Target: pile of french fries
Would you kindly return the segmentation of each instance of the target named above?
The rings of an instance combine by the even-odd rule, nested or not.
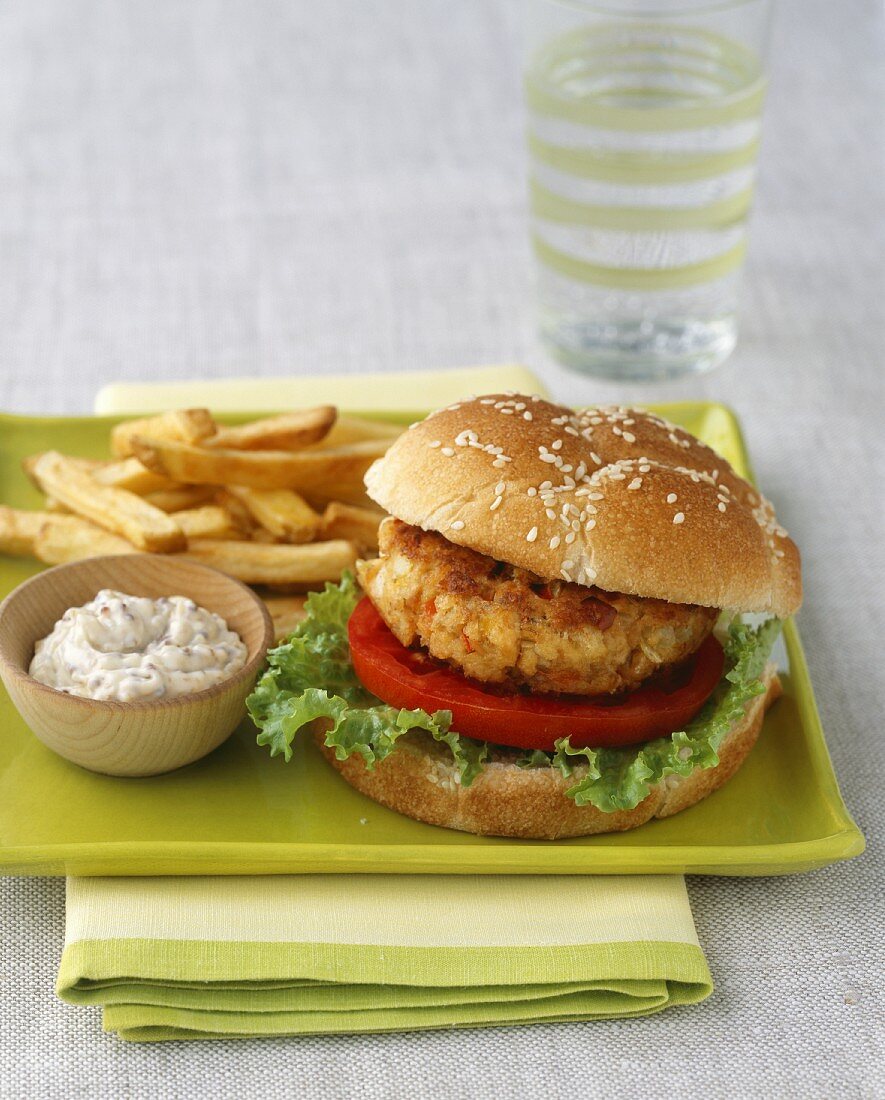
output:
[[[364,494],[363,475],[370,464],[384,453],[402,429],[394,425],[341,415],[333,405],[290,412],[232,427],[219,425],[206,408],[183,409],[120,423],[110,433],[111,460],[99,461],[48,451],[28,457],[23,463],[26,474],[46,498],[42,511],[26,511],[0,506],[0,553],[33,557],[52,565],[92,556],[143,551],[185,555],[207,563],[246,583],[260,587],[280,637],[288,635],[303,615],[304,593],[338,579],[359,557],[377,548],[378,527],[383,515]]]

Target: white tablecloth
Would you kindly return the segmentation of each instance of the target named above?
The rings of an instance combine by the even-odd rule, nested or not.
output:
[[[849,805],[872,843],[861,859],[813,875],[769,880],[692,879],[689,892],[718,989],[702,1007],[636,1021],[439,1034],[137,1047],[100,1035],[97,1012],[63,1007],[51,993],[63,931],[62,881],[5,879],[0,886],[0,1097],[414,1097],[734,1096],[873,1096],[882,1086],[882,833],[883,425],[885,194],[885,12],[878,0],[783,0],[776,23],[771,91],[740,346],[728,366],[700,382],[627,390],[580,379],[551,365],[535,342],[523,177],[518,5],[509,0],[259,1],[7,0],[0,13],[0,408],[40,412],[89,411],[97,386],[110,380],[413,368],[520,359],[539,371],[556,394],[567,399],[713,397],[734,405],[744,420],[758,475],[804,552],[807,598],[800,619],[835,766]]]

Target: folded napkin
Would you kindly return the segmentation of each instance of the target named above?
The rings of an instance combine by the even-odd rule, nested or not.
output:
[[[709,995],[713,983],[696,935],[682,877],[301,875],[287,876],[180,878],[85,878],[68,880],[66,937],[57,986],[58,995],[72,1004],[102,1005],[104,1029],[134,1040],[379,1032],[641,1016],[675,1005],[697,1003]]]
[[[387,1031],[637,1016],[705,999],[713,985],[697,938],[682,877],[309,875],[270,877],[68,879],[66,940],[57,985],[58,996],[74,1004],[102,1005],[105,1028],[131,1040]],[[524,367],[501,367],[412,374],[109,386],[96,399],[96,412],[133,414],[189,404],[208,404],[216,410],[278,409],[314,401],[338,401],[352,409],[418,410],[447,403],[469,391],[544,390]]]
[[[326,374],[310,376],[133,383],[112,383],[102,388],[96,396],[94,410],[96,414],[142,415],[171,408],[210,405],[215,412],[270,411],[331,403],[355,412],[387,411],[422,412],[445,405],[470,393],[513,391],[544,394],[545,390],[533,373],[523,366],[511,364],[395,373]]]

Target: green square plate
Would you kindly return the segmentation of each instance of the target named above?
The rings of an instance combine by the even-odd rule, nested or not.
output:
[[[797,631],[791,622],[784,632],[789,671],[784,677],[785,694],[767,717],[761,738],[740,772],[720,791],[683,813],[627,833],[553,842],[483,838],[418,823],[373,803],[354,791],[326,764],[312,744],[301,744],[289,766],[255,746],[255,730],[246,721],[229,741],[204,760],[169,775],[146,779],[119,779],[92,774],[54,755],[32,736],[0,688],[0,871],[16,874],[135,875],[331,872],[472,873],[683,873],[759,875],[804,871],[859,854],[865,843],[841,799],[825,743]],[[104,456],[108,429],[117,418],[0,418],[0,501],[29,508],[40,502],[20,471],[20,460],[26,454],[51,447],[86,456]],[[718,405],[688,403],[664,407],[663,412],[715,447],[743,473],[750,472],[739,428],[731,412]],[[0,557],[0,598],[40,567],[29,561]]]

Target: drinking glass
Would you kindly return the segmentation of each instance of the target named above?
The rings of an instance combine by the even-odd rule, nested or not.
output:
[[[528,119],[529,190],[541,336],[559,361],[593,375],[626,380],[663,379],[706,370],[723,361],[734,348],[737,332],[737,301],[758,154],[771,0],[529,0],[525,90]]]

